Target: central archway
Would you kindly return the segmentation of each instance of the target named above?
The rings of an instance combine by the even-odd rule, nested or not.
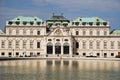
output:
[[[64,43],[63,46],[63,53],[65,54],[69,54],[69,44],[68,43]]]
[[[47,54],[52,54],[53,52],[53,44],[52,43],[48,43],[47,46]]]
[[[61,44],[60,43],[56,43],[55,46],[55,54],[61,54]]]

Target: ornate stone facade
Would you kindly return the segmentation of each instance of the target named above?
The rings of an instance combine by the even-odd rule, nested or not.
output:
[[[44,58],[49,57],[95,57],[110,57],[108,58],[115,57],[119,57],[120,55],[120,30],[113,30],[111,33],[110,30],[109,22],[97,17],[86,18],[80,17],[72,21],[70,21],[63,16],[59,16],[53,15],[51,18],[45,21],[43,21],[37,17],[26,17],[20,16],[6,22],[5,32],[0,31],[0,57],[27,57],[25,58],[30,57],[28,58],[35,57],[40,57]]]

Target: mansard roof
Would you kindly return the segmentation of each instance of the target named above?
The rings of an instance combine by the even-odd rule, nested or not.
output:
[[[110,33],[113,34],[119,34],[120,36],[120,30],[114,30]]]
[[[106,21],[98,17],[79,17],[74,20],[72,21],[75,22],[106,22]]]
[[[43,22],[42,19],[41,19],[37,17],[27,17],[19,16],[9,21],[16,22]]]
[[[0,34],[4,34],[4,33],[0,28]]]

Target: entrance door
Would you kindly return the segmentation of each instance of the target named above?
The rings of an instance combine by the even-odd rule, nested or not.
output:
[[[55,54],[61,54],[61,44],[60,43],[56,43],[55,46]]]

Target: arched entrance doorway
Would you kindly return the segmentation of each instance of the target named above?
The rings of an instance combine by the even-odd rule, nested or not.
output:
[[[52,43],[48,43],[47,46],[47,54],[52,54],[53,52],[53,44]]]
[[[61,54],[61,44],[60,43],[56,43],[55,46],[55,54]]]
[[[63,46],[63,54],[69,54],[69,44],[68,43],[64,43]]]

